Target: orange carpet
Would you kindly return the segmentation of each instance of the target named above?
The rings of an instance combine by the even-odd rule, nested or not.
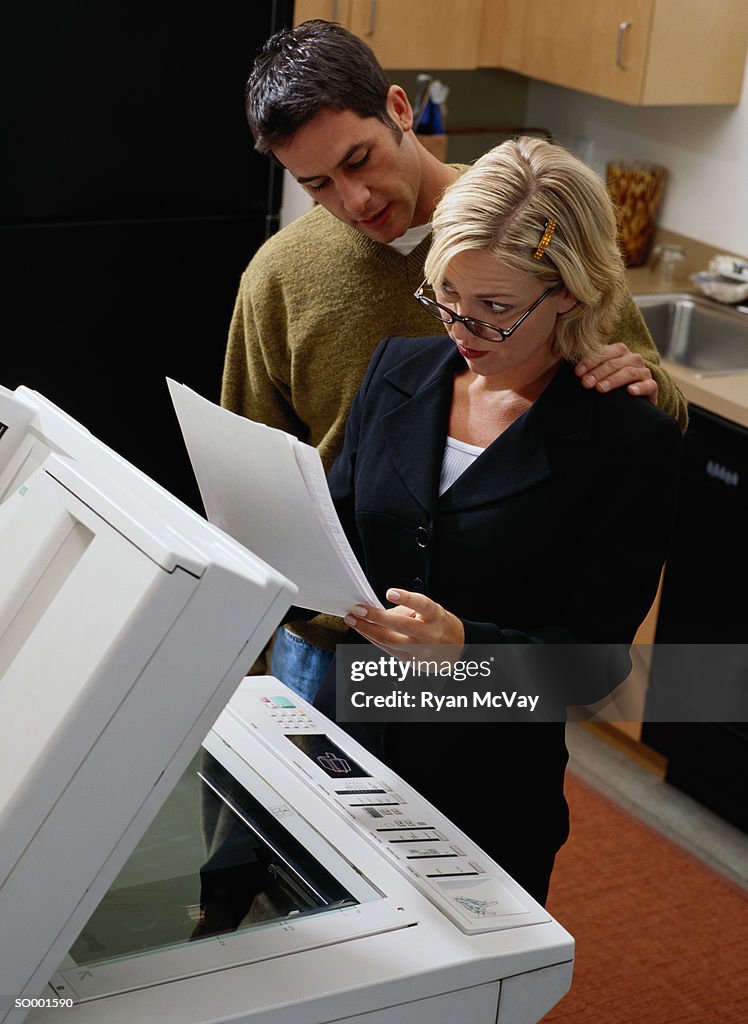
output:
[[[739,887],[718,875],[571,774],[566,781],[572,820],[571,837],[557,858],[548,904],[549,910],[576,939],[575,973],[570,993],[543,1020],[543,1024],[748,1024],[748,895]]]

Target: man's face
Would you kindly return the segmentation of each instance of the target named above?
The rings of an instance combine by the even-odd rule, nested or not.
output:
[[[392,129],[376,118],[364,118],[351,110],[321,112],[303,126],[285,143],[274,150],[274,155],[316,201],[343,222],[382,244],[400,237],[411,225],[429,221],[432,211],[419,209],[421,167],[416,148],[411,137],[405,134],[399,140]],[[398,86],[391,86],[387,108],[394,122],[405,133],[412,127],[412,111],[403,91]]]

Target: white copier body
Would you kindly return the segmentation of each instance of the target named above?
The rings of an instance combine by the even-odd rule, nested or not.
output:
[[[34,392],[0,390],[0,548],[4,585],[0,601],[0,709],[6,738],[0,748],[0,1022],[47,1021],[53,1005],[69,1024],[147,1022],[281,1024],[453,1024],[529,1024],[540,1019],[570,987],[574,941],[556,921],[450,822],[348,735],[271,677],[243,678],[293,599],[295,585],[177,501]],[[230,822],[224,834],[256,849],[274,896],[258,890],[247,916],[229,930],[200,933],[201,881],[213,841],[221,852],[221,831],[206,833],[206,799]]]

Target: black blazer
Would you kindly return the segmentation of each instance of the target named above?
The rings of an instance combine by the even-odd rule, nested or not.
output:
[[[618,390],[605,396],[583,388],[565,363],[533,406],[493,442],[441,497],[438,488],[455,372],[464,364],[452,341],[437,337],[424,339],[390,338],[380,343],[352,407],[342,452],[330,471],[329,484],[341,521],[374,589],[382,601],[389,586],[421,590],[463,619],[467,643],[629,643],[654,598],[675,512],[682,440],[676,422],[647,401]],[[345,726],[437,805],[531,891],[541,891],[554,855],[568,833],[568,811],[562,794],[566,754],[563,723],[492,724],[388,724],[378,728]],[[334,676],[331,671],[318,697],[317,705],[334,717]]]
[[[342,452],[329,473],[329,486],[343,525],[380,600],[389,586],[422,591],[464,620],[467,642],[630,642],[654,599],[675,513],[681,452],[681,434],[675,421],[647,401],[618,390],[605,396],[583,388],[565,362],[535,404],[489,446],[440,498],[437,493],[452,394],[453,377],[463,360],[448,337],[423,339],[389,338],[379,345],[351,411]]]

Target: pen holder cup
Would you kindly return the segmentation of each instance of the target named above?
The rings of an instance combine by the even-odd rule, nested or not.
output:
[[[616,208],[620,243],[626,267],[637,267],[646,263],[653,240],[667,172],[663,167],[638,163],[617,162],[607,163],[607,188]]]

